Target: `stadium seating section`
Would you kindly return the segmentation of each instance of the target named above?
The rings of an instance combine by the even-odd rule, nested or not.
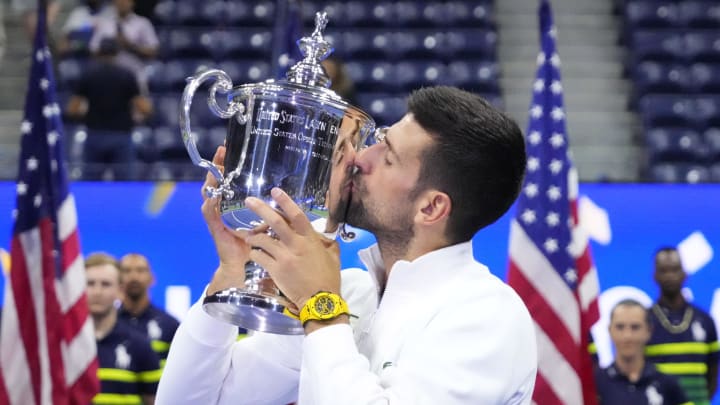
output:
[[[720,2],[707,0],[662,1],[652,0],[616,1],[622,22],[621,39],[628,49],[626,70],[634,85],[629,106],[636,109],[641,119],[647,154],[647,170],[644,177],[649,181],[666,182],[720,182]]]
[[[305,1],[302,10],[305,35],[313,29],[315,11],[327,10],[330,20],[325,35],[335,48],[335,55],[345,62],[348,73],[355,84],[357,103],[374,117],[379,124],[391,124],[405,112],[405,98],[410,90],[427,84],[451,84],[482,93],[495,105],[501,105],[497,56],[497,34],[492,0],[422,1]],[[141,179],[180,180],[200,179],[205,175],[191,164],[180,135],[178,120],[180,97],[188,77],[205,68],[219,68],[228,73],[235,85],[262,81],[274,77],[271,57],[276,9],[276,1],[206,0],[163,0],[156,5],[154,23],[162,44],[160,56],[149,68],[148,85],[155,112],[151,120],[134,131],[132,137],[135,146]],[[212,114],[205,102],[205,94],[196,94],[190,120],[203,157],[209,158],[217,145],[223,144],[226,123]],[[58,65],[59,86],[63,103],[88,62],[85,56],[64,58]],[[82,126],[68,123],[70,144],[68,148],[73,178],[87,178],[82,163],[82,143],[87,135]],[[113,178],[112,168],[108,167],[104,178]]]

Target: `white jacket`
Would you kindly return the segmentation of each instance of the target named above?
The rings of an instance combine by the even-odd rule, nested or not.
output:
[[[236,343],[237,328],[208,316],[196,302],[175,335],[156,397],[156,404],[286,404],[297,400],[300,405],[375,404],[530,404],[537,367],[536,341],[532,321],[526,308],[515,292],[473,259],[471,242],[466,242],[429,253],[412,262],[400,261],[395,264],[386,283],[377,246],[359,252],[369,271],[351,269],[342,271],[342,294],[354,316],[350,325],[336,325],[323,328],[307,336],[283,336],[257,333]],[[387,286],[378,305],[381,285]]]

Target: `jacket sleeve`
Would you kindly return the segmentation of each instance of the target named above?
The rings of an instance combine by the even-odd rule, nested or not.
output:
[[[530,404],[535,381],[537,362],[535,336],[529,316],[519,302],[507,302],[511,305],[489,307],[482,299],[458,303],[459,310],[444,308],[430,317],[428,322],[409,334],[407,340],[396,342],[402,347],[399,351],[389,350],[387,357],[381,352],[380,370],[372,370],[367,358],[359,353],[350,328],[346,325],[336,325],[317,330],[306,337],[302,347],[304,353],[301,378],[300,403],[311,403],[315,405],[346,404],[393,404],[494,404],[523,405]],[[428,308],[417,306],[414,311],[422,311]],[[413,311],[407,311],[405,317],[413,317]],[[397,318],[398,325],[407,321]]]
[[[301,354],[302,336],[283,336],[258,333],[237,342],[238,331],[237,327],[213,318],[202,309],[202,302],[197,302],[190,310],[175,334],[157,392],[156,404],[249,404],[253,403],[286,404],[294,401],[297,397],[297,387]]]

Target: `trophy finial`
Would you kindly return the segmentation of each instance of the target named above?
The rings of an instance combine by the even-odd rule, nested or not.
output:
[[[323,32],[329,20],[326,12],[317,12],[315,19],[315,29],[311,35],[312,36],[300,38],[297,42],[304,59],[300,61],[290,68],[287,73],[287,78],[290,82],[323,87],[329,87],[331,83],[320,63],[333,51],[332,45],[323,37]]]
[[[327,26],[328,20],[327,12],[323,11],[324,12],[317,12],[315,18],[315,29],[311,36],[314,38],[322,37],[322,34],[326,26]]]

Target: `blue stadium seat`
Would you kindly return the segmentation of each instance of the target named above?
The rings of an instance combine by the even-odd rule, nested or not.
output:
[[[160,32],[160,43],[163,44],[160,53],[165,60],[180,58],[193,58],[210,57],[212,56],[207,47],[201,41],[203,31],[193,28],[176,27],[176,28],[164,30]]]
[[[635,97],[639,98],[647,94],[656,93],[688,93],[693,91],[690,76],[685,66],[674,63],[662,63],[646,61],[637,65],[634,73]]]
[[[625,7],[625,20],[633,29],[640,28],[662,28],[679,27],[681,24],[680,14],[678,6],[672,2],[664,1],[658,2],[636,1],[629,1]]]
[[[399,97],[391,93],[359,93],[357,97],[360,105],[366,111],[373,117],[378,125],[392,125],[401,118],[406,113],[407,109],[406,101],[403,97]]]
[[[211,60],[205,59],[177,59],[166,62],[162,71],[165,77],[164,79],[167,87],[166,91],[175,92],[183,91],[183,90],[187,83],[186,79],[194,75],[201,70],[213,67],[215,64]]]
[[[709,166],[710,176],[710,180],[713,182],[720,183],[720,163],[716,163]]]
[[[646,143],[649,159],[651,163],[669,162],[694,162],[703,163],[707,154],[705,145],[701,137],[697,132],[684,128],[657,128],[651,130],[646,133]]]
[[[483,3],[481,2],[457,1],[450,1],[445,4],[445,14],[447,17],[447,26],[452,27],[493,28],[495,27],[493,6],[492,8],[492,2]]]
[[[697,91],[701,93],[720,93],[720,63],[711,64],[697,63],[690,66],[690,74],[692,82]]]
[[[631,37],[630,46],[631,51],[635,63],[646,61],[671,62],[680,62],[684,60],[685,46],[685,41],[681,32],[674,30],[648,31],[635,31]]]
[[[362,89],[362,91],[397,91],[396,69],[394,65],[388,62],[380,61],[367,61],[363,62],[350,62],[346,64],[346,70],[358,89]]]
[[[180,131],[178,127],[159,127],[154,129],[154,144],[156,148],[158,161],[166,161],[191,162],[184,144]],[[202,129],[193,129],[194,132],[191,134],[196,140],[204,135],[201,135]]]
[[[693,111],[694,113],[694,106],[691,100],[685,97],[677,96],[653,95],[646,95],[639,100],[639,110],[646,128],[663,127],[692,127],[694,123]]]
[[[703,31],[693,31],[685,34],[685,41],[686,57],[689,62],[720,62],[720,33],[716,30],[708,30],[707,32]]]
[[[394,16],[395,26],[408,27],[425,27],[431,25],[424,17],[423,12],[423,6],[421,3],[414,1],[397,1],[394,5]]]
[[[704,95],[702,96],[694,97],[694,103],[693,118],[697,127],[703,129],[711,127],[720,127],[720,96]]]
[[[706,130],[703,135],[704,141],[707,148],[707,156],[708,160],[712,163],[716,163],[720,164],[720,127],[714,127]]]
[[[700,183],[710,181],[710,172],[706,167],[699,165],[691,165],[679,163],[662,163],[650,166],[650,180],[652,181],[666,183]]]
[[[499,79],[500,73],[498,65],[494,62],[474,61],[454,61],[449,64],[447,77],[451,85],[463,88],[470,91],[487,94],[500,94],[499,83]]]
[[[153,107],[154,111],[153,116],[150,121],[151,127],[167,127],[178,128],[180,105],[180,94],[174,94],[156,95],[152,97]]]
[[[445,32],[444,39],[441,48],[449,60],[466,57],[479,58],[492,61],[497,59],[496,55],[497,45],[497,34],[494,30],[476,29],[467,29],[465,30],[456,30]]]
[[[158,26],[167,26],[176,24],[176,2],[173,0],[162,0],[156,4],[153,13],[153,22]]]
[[[219,68],[227,73],[231,78],[234,85],[239,85],[243,84],[260,82],[271,78],[271,68],[269,63],[263,61],[249,60],[228,60],[220,63]]]
[[[683,1],[678,3],[680,10],[681,17],[685,26],[690,28],[711,29],[720,29],[720,5],[715,1]]]
[[[383,26],[385,21],[375,18],[373,11],[374,4],[363,1],[347,1],[342,5],[343,9],[342,11],[341,20],[334,20],[342,23],[345,27],[370,27]]]
[[[155,145],[154,132],[152,128],[145,126],[138,126],[133,129],[131,136],[136,157],[140,163],[151,163],[157,159],[157,149]]]
[[[433,55],[437,54],[436,49],[440,46],[435,38],[430,36],[426,37],[424,36],[425,31],[405,30],[393,33],[392,40],[392,47],[394,50],[394,56],[398,59],[403,59],[411,57],[414,55]]]
[[[448,78],[447,66],[443,63],[438,61],[433,61],[423,60],[421,61],[403,61],[398,63],[395,68],[395,78],[401,90],[407,92],[418,88],[424,86],[447,84]]]
[[[271,27],[275,18],[275,6],[273,1],[267,0],[262,0],[253,2],[249,2],[240,0],[229,0],[225,6],[225,23],[227,27]]]
[[[176,8],[175,25],[186,26],[216,26],[222,24],[225,14],[225,2],[220,0],[205,0],[201,2],[194,0],[176,0]]]
[[[203,137],[198,139],[197,146],[200,153],[204,158],[210,160],[216,151],[218,146],[224,145],[227,134],[227,126],[215,126],[217,127],[208,128]]]

